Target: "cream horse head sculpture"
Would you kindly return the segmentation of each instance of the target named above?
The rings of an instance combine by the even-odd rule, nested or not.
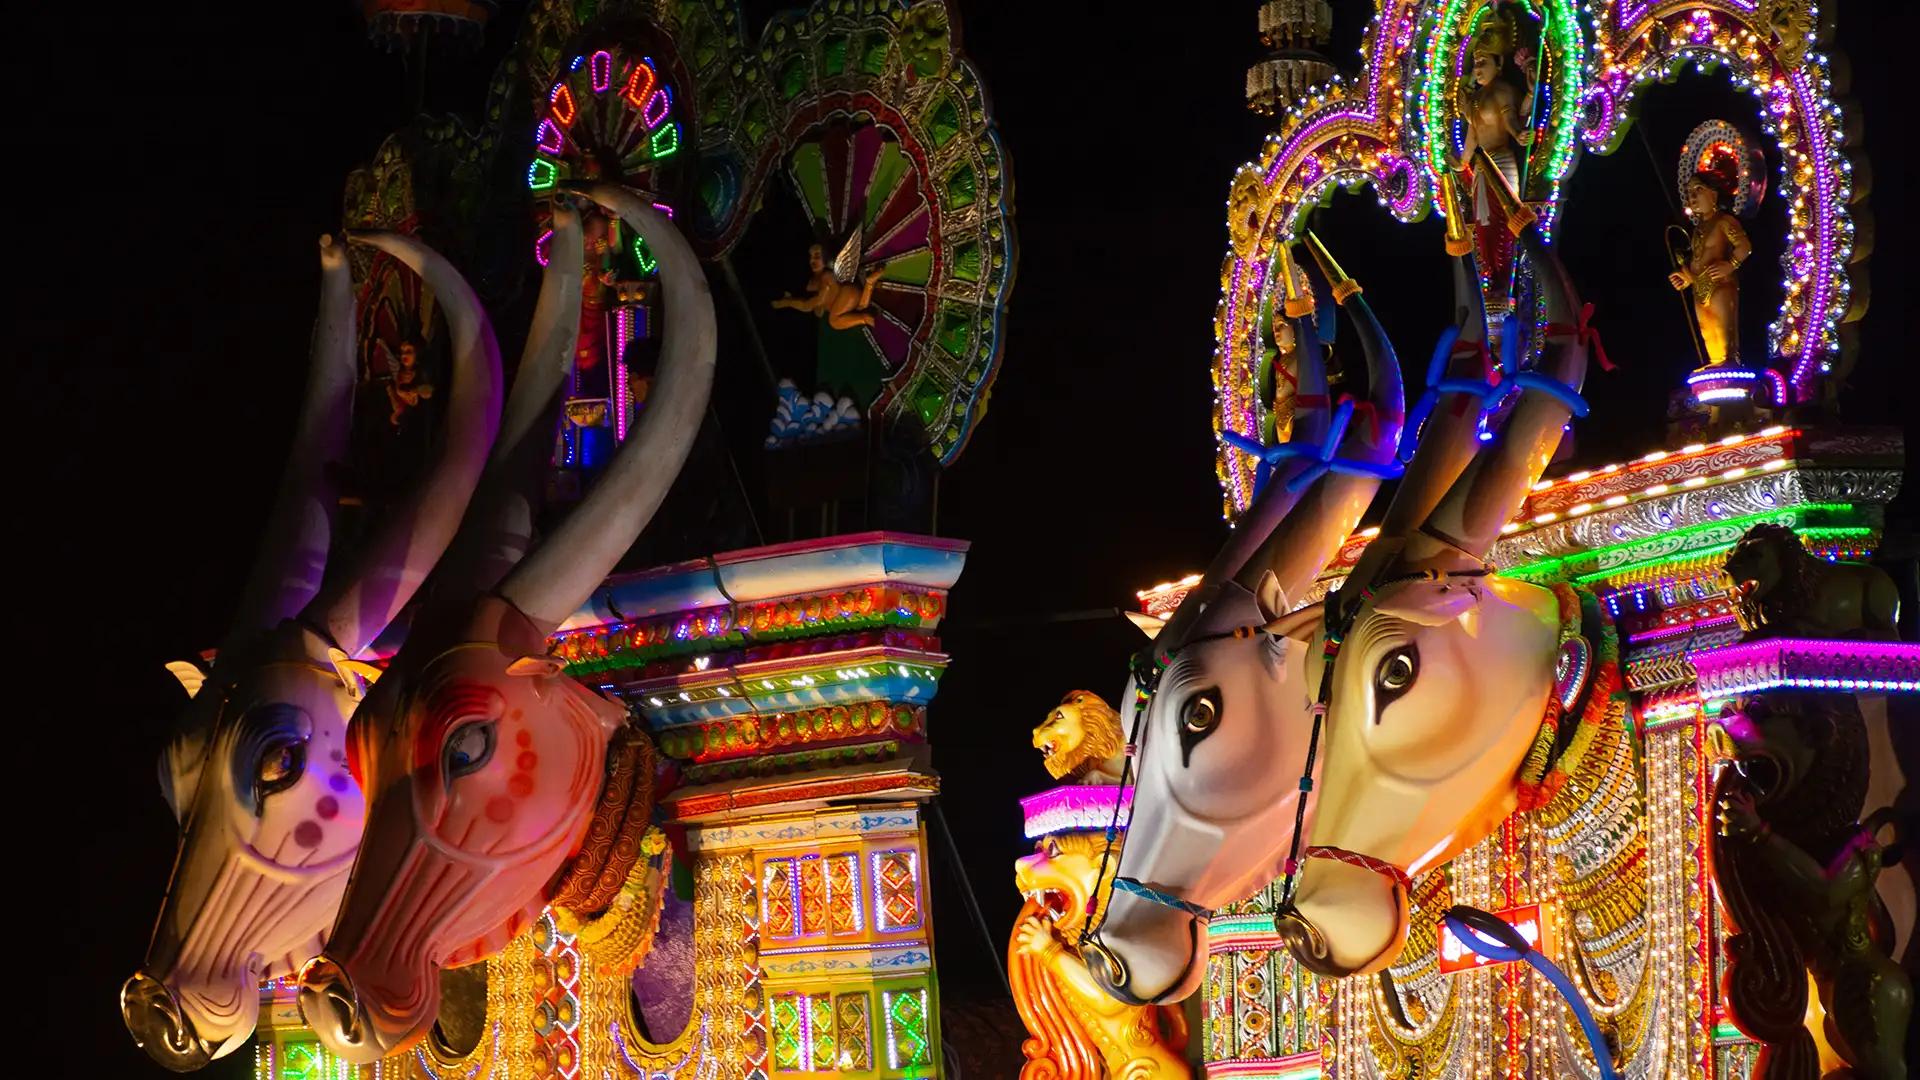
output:
[[[1553,687],[1561,618],[1557,598],[1546,588],[1487,575],[1484,561],[1505,523],[1541,476],[1575,409],[1588,366],[1586,314],[1559,260],[1532,230],[1525,239],[1545,313],[1542,356],[1536,370],[1519,376],[1519,397],[1495,442],[1485,446],[1475,432],[1479,409],[1436,408],[1376,538],[1330,603],[1341,607],[1322,624],[1304,628],[1324,643],[1326,626],[1345,627],[1330,674],[1324,767],[1316,787],[1317,806],[1290,911],[1279,922],[1290,949],[1311,971],[1334,977],[1375,972],[1394,960],[1408,927],[1407,882],[1489,835],[1518,804],[1518,774]],[[1318,663],[1311,682],[1317,689],[1325,668]]]
[[[242,1044],[255,1028],[261,980],[291,975],[320,950],[339,905],[362,833],[365,801],[348,768],[348,724],[374,668],[353,659],[398,616],[453,538],[490,456],[527,428],[527,398],[551,399],[572,353],[580,260],[559,255],[580,245],[578,216],[563,208],[556,212],[556,243],[500,442],[500,359],[488,320],[471,288],[446,260],[411,237],[380,233],[354,234],[351,240],[384,251],[419,273],[441,303],[452,341],[453,382],[442,443],[414,491],[365,543],[352,567],[323,586],[335,499],[323,471],[344,455],[354,376],[354,305],[345,250],[323,239],[321,313],[315,330],[306,401],[276,510],[237,619],[209,672],[184,662],[171,665],[193,699],[161,761],[161,785],[181,825],[177,862],[146,960],[122,990],[122,1012],[129,1031],[155,1061],[178,1072],[195,1069]],[[524,546],[530,517],[495,533],[496,546]]]
[[[713,379],[716,342],[711,296],[703,271],[686,239],[646,201],[624,188],[599,183],[585,192],[636,230],[658,255],[666,312],[659,378],[637,428],[594,491],[537,548],[517,559],[496,557],[489,538],[511,502],[490,509],[487,481],[405,643],[352,721],[357,773],[370,797],[365,835],[326,950],[300,972],[300,1008],[322,1043],[345,1061],[368,1062],[411,1046],[429,1031],[439,1010],[437,970],[493,956],[555,899],[556,877],[582,847],[610,780],[608,743],[620,732],[623,763],[634,759],[626,708],[566,676],[547,650],[547,635],[591,595],[655,513],[687,457],[705,411]],[[622,784],[651,784],[650,757],[640,753],[639,777],[629,767]],[[649,808],[622,800],[618,810],[644,821]]]
[[[1358,289],[1311,236],[1307,243],[1354,327],[1366,368],[1367,402],[1330,402],[1319,334],[1304,318],[1311,301],[1293,307],[1300,312],[1296,408],[1289,451],[1264,450],[1271,473],[1202,579],[1154,639],[1150,664],[1129,680],[1121,702],[1122,722],[1131,723],[1142,678],[1152,683],[1134,738],[1137,778],[1118,881],[1103,919],[1082,944],[1091,972],[1115,998],[1135,1004],[1177,1001],[1195,990],[1205,970],[1207,912],[1254,893],[1281,873],[1300,807],[1299,770],[1307,755],[1311,705],[1303,647],[1282,631],[1296,616],[1289,600],[1304,593],[1355,527],[1392,463],[1405,415],[1401,373],[1395,352]],[[1479,327],[1477,293],[1459,278],[1463,325]]]

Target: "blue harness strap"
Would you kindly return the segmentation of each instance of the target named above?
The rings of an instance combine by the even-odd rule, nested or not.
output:
[[[1210,921],[1213,911],[1168,893],[1153,889],[1132,878],[1116,877],[1113,881],[1113,887],[1150,902],[1184,912],[1203,922]]]

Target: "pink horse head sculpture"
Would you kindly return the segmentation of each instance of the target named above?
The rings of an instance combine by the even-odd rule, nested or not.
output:
[[[169,665],[193,699],[161,759],[160,785],[180,825],[177,861],[144,964],[122,989],[121,1006],[127,1030],[155,1061],[178,1072],[196,1069],[242,1044],[255,1027],[261,980],[290,974],[317,951],[336,910],[361,833],[364,802],[346,767],[348,721],[372,668],[353,659],[395,618],[452,538],[478,479],[499,418],[499,358],[476,299],[446,261],[408,237],[370,232],[350,239],[387,252],[421,273],[444,305],[453,344],[453,380],[444,444],[413,496],[369,538],[353,565],[323,586],[336,499],[324,471],[343,456],[351,408],[355,311],[346,251],[328,237],[321,240],[322,288],[305,402],[273,516],[236,618],[210,670],[186,661]]]
[[[1278,459],[1250,507],[1193,591],[1155,637],[1152,653],[1163,666],[1150,688],[1135,753],[1137,776],[1125,847],[1106,917],[1083,946],[1093,975],[1115,998],[1134,1003],[1178,1001],[1198,987],[1207,953],[1205,912],[1252,894],[1279,875],[1295,828],[1300,764],[1306,759],[1311,704],[1304,648],[1285,634],[1292,621],[1318,621],[1318,605],[1293,613],[1292,606],[1325,567],[1366,510],[1394,456],[1405,415],[1401,373],[1395,352],[1360,292],[1309,235],[1308,245],[1353,324],[1366,368],[1367,401],[1352,405],[1330,401],[1319,333],[1303,314],[1295,336],[1299,351],[1292,448],[1312,451]],[[1327,471],[1324,451],[1336,449],[1335,459],[1371,467]],[[1135,702],[1138,673],[1120,701]]]
[[[1561,620],[1557,596],[1547,588],[1487,575],[1484,561],[1506,522],[1544,471],[1571,416],[1589,364],[1581,303],[1562,265],[1534,231],[1525,240],[1545,309],[1542,359],[1494,443],[1483,448],[1475,430],[1479,411],[1436,408],[1378,535],[1331,603],[1351,604],[1331,677],[1324,769],[1316,788],[1317,806],[1290,913],[1279,926],[1291,950],[1309,970],[1332,977],[1375,972],[1393,961],[1408,932],[1408,879],[1447,861],[1492,832],[1518,804],[1518,774],[1553,687]],[[1478,363],[1470,359],[1455,377],[1477,378]]]
[[[666,326],[658,380],[639,425],[595,490],[539,546],[515,562],[485,555],[499,514],[511,506],[490,507],[487,482],[446,563],[461,570],[444,572],[399,654],[353,718],[356,773],[370,797],[366,831],[327,949],[301,971],[299,1001],[306,1020],[329,1050],[348,1061],[367,1062],[411,1046],[429,1031],[438,1014],[438,969],[477,962],[497,953],[552,900],[556,877],[581,848],[608,780],[609,742],[627,721],[626,708],[562,674],[563,663],[547,654],[547,635],[587,599],[650,520],[683,464],[702,420],[713,380],[716,340],[711,294],[693,250],[667,219],[626,188],[598,183],[584,192],[636,230],[659,257]]]

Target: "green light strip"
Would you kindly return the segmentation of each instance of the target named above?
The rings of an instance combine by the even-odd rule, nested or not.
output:
[[[1854,512],[1857,508],[1852,504],[1828,503],[1802,503],[1777,510],[1696,524],[1642,539],[1631,540],[1591,550],[1553,557],[1511,568],[1503,572],[1503,576],[1527,579],[1558,574],[1570,564],[1579,561],[1599,560],[1609,555],[1642,547],[1654,541],[1685,537],[1730,527],[1746,527],[1767,522],[1781,522],[1783,518],[1794,523],[1813,513],[1842,515]],[[1651,562],[1671,561],[1692,556],[1697,552],[1690,552],[1664,554]],[[1608,569],[1605,574],[1624,572],[1623,566]]]
[[[1545,176],[1552,182],[1548,202],[1558,202],[1559,184],[1571,167],[1578,127],[1578,108],[1584,89],[1586,48],[1578,18],[1569,0],[1527,0],[1526,8],[1543,21],[1543,58],[1551,69],[1549,77],[1554,83],[1552,113],[1543,123],[1555,141],[1547,148]],[[1420,82],[1419,101],[1425,134],[1424,149],[1430,174],[1437,180],[1443,175],[1448,154],[1452,151],[1453,60],[1464,37],[1469,40],[1493,5],[1480,7],[1463,30],[1456,29],[1463,0],[1448,0],[1430,27],[1424,77]],[[1527,72],[1530,80],[1539,72]]]
[[[1717,544],[1676,554],[1641,560],[1616,567],[1579,576],[1575,580],[1576,584],[1584,584],[1655,566],[1729,552],[1737,542]],[[1872,535],[1873,529],[1865,527],[1829,527],[1825,528],[1795,528],[1794,533],[1803,539],[1812,539],[1817,543],[1822,540],[1847,539]]]

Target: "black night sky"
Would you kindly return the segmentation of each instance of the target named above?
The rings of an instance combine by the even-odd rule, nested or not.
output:
[[[15,995],[39,1003],[13,1029],[52,1075],[158,1076],[121,1027],[116,993],[141,958],[173,856],[173,825],[155,786],[155,758],[181,697],[162,664],[213,643],[223,631],[267,514],[297,408],[314,308],[316,235],[339,228],[342,180],[410,117],[407,64],[370,46],[356,3],[139,6],[81,21],[61,5],[41,5],[11,33],[16,58],[13,263],[15,415],[28,423],[14,456],[15,605],[14,728],[30,742],[13,760],[15,830],[31,847],[12,861]],[[1259,54],[1252,0],[1139,7],[1068,2],[960,4],[964,47],[983,74],[1011,160],[1020,257],[991,412],[940,488],[938,531],[974,542],[942,639],[954,659],[930,718],[946,813],[995,939],[991,951],[968,922],[948,859],[934,857],[941,988],[949,1003],[1004,996],[992,966],[1018,908],[1010,862],[1025,851],[1016,798],[1049,785],[1027,733],[1069,688],[1117,695],[1137,633],[1115,614],[1143,587],[1199,569],[1225,533],[1212,466],[1210,363],[1228,181],[1267,130],[1243,105],[1244,68]],[[1719,75],[1692,74],[1648,96],[1641,127],[1611,158],[1585,157],[1569,185],[1561,247],[1621,370],[1589,378],[1594,417],[1578,430],[1578,460],[1597,465],[1657,445],[1666,393],[1693,363],[1681,302],[1667,286],[1661,240],[1678,145],[1697,122],[1718,115],[1755,128],[1754,104]],[[1849,56],[1874,175],[1874,302],[1844,415],[1860,423],[1905,423],[1916,384],[1905,261],[1915,249],[1911,92],[1895,73],[1911,66],[1920,25],[1908,3],[1841,0],[1837,46]],[[1338,197],[1314,226],[1373,301],[1414,381],[1451,308],[1440,222],[1394,223],[1369,192]],[[492,70],[525,13],[524,0],[506,0],[477,56],[436,61],[425,84],[427,112],[477,114]],[[1751,226],[1758,247],[1744,301],[1749,348],[1778,304],[1771,271],[1785,217],[1776,199]],[[1335,62],[1354,67],[1366,3],[1336,0]],[[744,357],[721,355],[722,383],[759,378]],[[250,1076],[252,1053],[242,1050],[206,1075]],[[748,3],[753,28],[779,4]]]

